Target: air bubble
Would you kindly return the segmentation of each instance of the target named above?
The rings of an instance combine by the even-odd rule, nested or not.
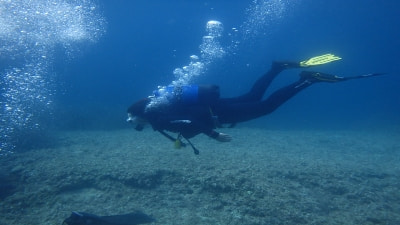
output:
[[[223,24],[220,22],[215,20],[211,20],[207,22],[205,30],[207,35],[203,36],[202,42],[199,47],[201,55],[200,57],[196,55],[191,55],[189,64],[178,68],[174,69],[173,73],[175,76],[175,80],[171,81],[171,85],[180,86],[189,85],[195,77],[197,77],[204,73],[208,65],[214,61],[215,59],[223,57],[225,55],[225,51],[221,45],[219,40],[223,33]],[[157,97],[153,96],[151,102],[148,104],[147,109],[148,110],[161,104],[169,104],[166,96],[161,95]]]
[[[95,6],[90,0],[76,0],[72,1],[64,0],[36,0],[0,1],[0,56],[7,61],[9,69],[0,72],[1,95],[0,102],[0,147],[3,155],[6,151],[12,151],[15,146],[14,140],[20,130],[36,130],[40,125],[39,116],[45,112],[50,113],[51,94],[53,85],[51,81],[52,77],[52,66],[54,55],[52,54],[57,46],[64,46],[67,55],[72,56],[74,52],[79,52],[79,43],[88,42],[95,42],[105,33],[104,26],[105,20],[97,11],[93,10]]]
[[[210,20],[212,21],[208,21],[206,27],[206,31],[208,34],[208,36],[217,37],[221,37],[223,32],[223,24],[221,22],[214,20]]]

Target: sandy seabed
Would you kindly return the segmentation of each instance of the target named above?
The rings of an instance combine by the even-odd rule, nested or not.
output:
[[[190,146],[175,150],[173,144],[159,134],[148,129],[139,133],[132,129],[105,131],[69,131],[56,133],[57,140],[53,147],[37,149],[0,158],[3,184],[0,205],[0,225],[35,224],[42,225],[59,224],[74,211],[88,212],[98,215],[108,215],[123,214],[138,210],[153,216],[157,220],[154,224],[347,224],[400,224],[400,130],[349,131],[305,130],[270,130],[243,128],[221,130],[232,135],[234,139],[231,143],[219,143],[201,135],[191,140],[200,151],[200,155],[194,155]]]

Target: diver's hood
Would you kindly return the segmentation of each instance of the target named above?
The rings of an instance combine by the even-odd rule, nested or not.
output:
[[[144,98],[136,102],[129,107],[127,111],[129,113],[133,116],[142,116],[143,118],[147,104],[150,103],[151,99],[149,98]]]

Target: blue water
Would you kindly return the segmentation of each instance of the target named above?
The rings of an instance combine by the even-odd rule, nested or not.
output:
[[[312,69],[324,72],[347,76],[378,72],[387,72],[388,76],[331,84],[316,84],[296,96],[271,115],[239,125],[272,129],[331,129],[398,128],[400,124],[400,66],[398,62],[400,46],[400,3],[394,0],[380,1],[368,0],[340,1],[320,1],[316,0],[284,1],[171,1],[50,1],[39,0],[34,3],[0,1],[0,45],[1,129],[2,153],[16,150],[22,138],[51,129],[116,129],[129,127],[125,122],[126,108],[136,100],[149,95],[160,85],[167,85],[176,79],[173,73],[175,69],[189,64],[191,55],[201,56],[200,46],[206,33],[206,23],[211,20],[222,22],[224,30],[217,39],[225,54],[209,60],[199,75],[190,80],[191,83],[214,83],[220,85],[223,97],[234,96],[247,91],[255,80],[268,69],[272,60],[303,60],[319,54],[332,53],[341,56],[343,60]],[[268,93],[297,79],[298,70],[284,71],[273,84]]]

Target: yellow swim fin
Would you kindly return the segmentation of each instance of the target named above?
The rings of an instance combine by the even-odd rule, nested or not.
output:
[[[322,55],[310,58],[310,59],[303,61],[300,62],[300,66],[303,67],[308,67],[313,66],[320,65],[328,63],[342,59],[341,57],[336,56],[332,54],[326,54]]]

